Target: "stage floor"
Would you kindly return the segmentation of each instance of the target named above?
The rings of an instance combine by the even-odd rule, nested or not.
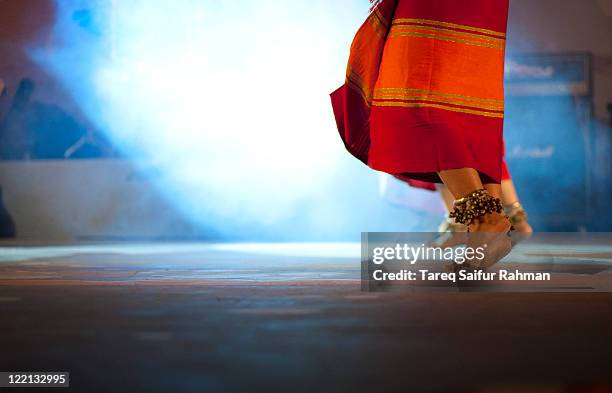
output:
[[[321,391],[483,392],[564,392],[612,392],[612,243],[593,245],[561,244],[547,247],[559,279],[548,288],[537,290],[502,291],[418,289],[391,293],[361,292],[360,244],[216,244],[184,243],[65,245],[41,246],[5,243],[0,249],[0,371],[70,371],[72,391],[87,392]],[[542,258],[535,245],[514,258],[516,264],[540,263]]]

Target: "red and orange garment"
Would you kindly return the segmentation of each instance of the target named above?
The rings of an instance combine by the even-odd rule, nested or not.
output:
[[[372,168],[412,181],[439,182],[438,171],[469,167],[477,169],[485,182],[499,183],[502,177],[504,97],[503,90],[504,58],[508,8],[508,0],[382,0],[359,30],[352,44],[345,85],[331,95],[340,134],[348,150]]]

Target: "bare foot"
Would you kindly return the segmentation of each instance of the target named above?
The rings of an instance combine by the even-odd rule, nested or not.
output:
[[[528,216],[522,205],[518,202],[510,206],[507,206],[504,208],[509,217],[513,227],[513,231],[511,235],[513,246],[529,238],[534,232],[531,226],[528,221]]]
[[[533,229],[527,221],[524,221],[516,223],[513,226],[515,230],[519,233],[526,235],[530,235],[533,234]]]
[[[499,213],[491,213],[478,218],[474,223],[469,226],[468,239],[468,246],[476,249],[480,249],[484,251],[484,258],[479,260],[473,260],[468,263],[466,269],[486,269],[494,265],[510,253],[512,247],[512,243],[508,235],[511,228],[510,220],[504,215]]]
[[[503,207],[513,226],[514,230],[518,233],[525,235],[530,235],[534,232],[528,221],[528,215],[524,208],[519,201],[513,204]]]

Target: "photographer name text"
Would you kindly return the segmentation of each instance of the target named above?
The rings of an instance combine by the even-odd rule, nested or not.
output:
[[[483,270],[451,272],[436,272],[428,270],[419,270],[415,271],[407,270],[403,270],[391,273],[380,270],[373,271],[373,277],[375,281],[446,281],[455,283],[459,281],[551,281],[551,273],[536,273],[505,270],[500,270],[496,272],[486,272]]]

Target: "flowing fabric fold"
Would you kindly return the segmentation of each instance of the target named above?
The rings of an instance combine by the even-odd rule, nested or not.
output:
[[[377,81],[384,48],[397,5],[398,0],[383,0],[375,3],[369,16],[357,32],[352,44],[348,64],[345,84],[340,87],[331,94],[331,98],[333,110],[340,136],[346,148],[352,155],[368,166],[368,154],[370,146],[370,119],[374,89]],[[435,184],[411,179],[399,174],[394,176],[412,186],[435,191]]]
[[[352,43],[348,64],[345,84],[331,94],[332,104],[340,136],[348,151],[363,163],[368,164],[368,153],[370,145],[370,117],[372,105],[374,88],[377,81],[384,47],[398,0],[384,0],[375,6],[367,19],[359,29]]]

